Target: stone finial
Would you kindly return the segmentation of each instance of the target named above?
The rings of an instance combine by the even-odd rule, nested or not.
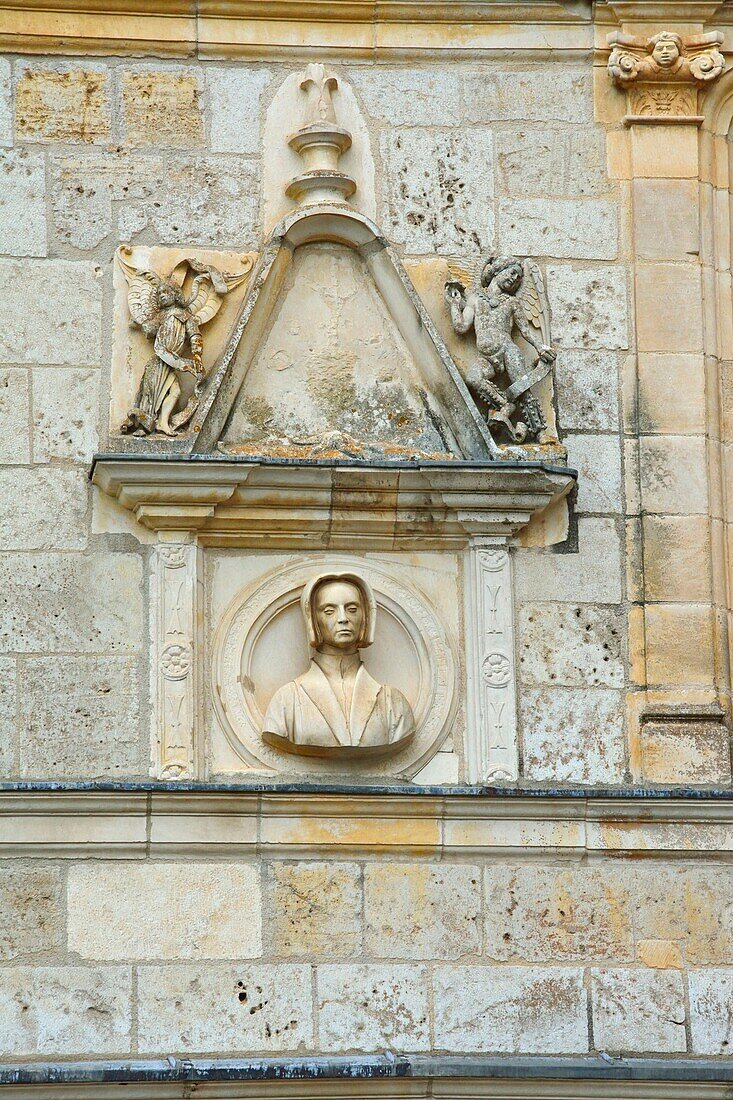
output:
[[[337,202],[342,203],[355,193],[356,184],[353,178],[338,170],[339,157],[351,146],[352,138],[348,130],[338,125],[333,96],[339,85],[338,77],[321,64],[311,63],[306,68],[298,87],[308,96],[308,122],[289,138],[288,145],[303,158],[305,171],[291,180],[286,190],[288,196],[295,199],[302,205]]]
[[[695,117],[697,106],[697,91],[719,77],[726,63],[719,48],[724,40],[721,32],[684,36],[664,30],[646,39],[614,31],[608,38],[611,51],[608,63],[609,74],[617,85],[628,89],[631,115],[641,119],[655,116],[666,117]]]

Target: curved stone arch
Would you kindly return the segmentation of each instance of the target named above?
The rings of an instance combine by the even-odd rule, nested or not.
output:
[[[196,436],[191,449],[194,454],[215,451],[230,412],[265,333],[295,250],[308,244],[326,242],[352,248],[362,257],[396,326],[423,373],[431,397],[453,436],[453,444],[457,458],[478,460],[498,457],[500,452],[469,393],[457,367],[394,250],[370,219],[343,204],[319,205],[296,210],[281,221],[267,241],[233,331],[211,376],[195,427]]]

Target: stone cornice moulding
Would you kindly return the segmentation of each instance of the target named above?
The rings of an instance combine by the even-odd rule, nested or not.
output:
[[[634,23],[653,24],[680,23],[704,24],[716,18],[729,4],[729,0],[604,0],[603,4],[598,5],[597,20],[601,18],[604,9],[610,13],[619,24]]]

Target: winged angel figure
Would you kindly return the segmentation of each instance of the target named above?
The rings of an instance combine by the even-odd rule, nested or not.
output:
[[[202,361],[203,345],[201,327],[216,315],[226,294],[246,277],[253,265],[253,257],[243,256],[245,270],[236,275],[228,275],[212,266],[191,258],[181,261],[166,278],[153,271],[137,269],[124,261],[118,253],[118,260],[128,282],[128,302],[131,316],[149,338],[154,338],[154,356],[146,363],[134,403],[120,429],[124,433],[143,435],[159,432],[171,436],[188,424],[198,407],[205,377]],[[177,410],[183,390],[180,379],[185,373],[192,376],[193,386],[183,407]],[[184,294],[184,283],[189,271],[194,273],[189,292]],[[190,357],[183,355],[187,341],[190,349]]]
[[[453,329],[462,335],[474,328],[479,359],[469,370],[467,380],[470,389],[488,404],[488,425],[506,429],[513,441],[537,440],[546,443],[547,424],[538,402],[530,389],[551,371],[557,355],[550,344],[549,313],[541,272],[535,263],[512,256],[489,257],[483,264],[478,279],[472,279],[470,272],[450,267],[452,278],[445,283],[445,296],[450,309]],[[515,329],[538,354],[533,367],[529,369],[523,351],[512,337]],[[504,391],[493,381],[497,374],[504,374],[511,384]],[[520,412],[516,423],[512,420],[518,405]],[[474,289],[466,290],[474,281],[479,283]]]

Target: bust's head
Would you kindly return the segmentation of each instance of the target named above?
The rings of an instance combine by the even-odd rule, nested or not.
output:
[[[321,653],[352,653],[373,643],[376,608],[374,597],[370,587],[364,579],[348,572],[319,575],[306,585],[301,596],[301,605],[308,632],[310,645]]]
[[[652,57],[659,67],[663,69],[670,69],[676,64],[682,54],[682,42],[680,37],[672,32],[665,31],[653,36],[649,41],[649,45],[652,49]]]

